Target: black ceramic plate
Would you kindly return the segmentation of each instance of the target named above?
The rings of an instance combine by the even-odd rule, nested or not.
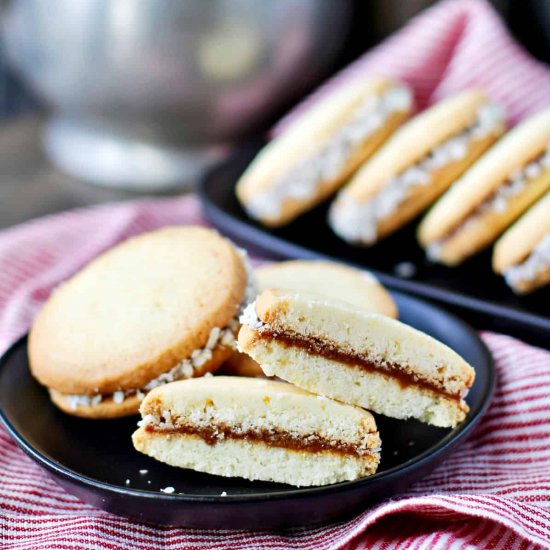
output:
[[[372,502],[390,496],[431,471],[469,434],[489,404],[494,389],[495,373],[491,356],[474,331],[453,316],[418,299],[395,293],[402,320],[432,335],[452,347],[476,368],[476,379],[467,399],[471,409],[467,419],[454,430],[435,428],[413,420],[402,421],[376,416],[383,444],[382,459],[378,474],[357,481],[316,488],[296,488],[286,485],[224,478],[171,467],[157,462],[135,451],[129,438],[136,427],[137,417],[118,420],[86,420],[66,415],[53,406],[45,389],[36,383],[29,373],[25,338],[16,343],[0,361],[0,419],[21,448],[52,475],[57,482],[84,501],[117,514],[152,522],[192,527],[260,529],[311,525],[331,521],[364,509]],[[162,494],[159,489],[173,485],[177,494]]]
[[[208,219],[225,234],[251,248],[275,258],[331,258],[368,268],[374,271],[383,283],[393,289],[402,290],[438,301],[452,307],[471,322],[488,329],[508,332],[547,347],[550,331],[550,287],[524,297],[517,297],[491,269],[490,251],[476,257],[456,268],[449,268],[429,263],[415,240],[415,223],[411,224],[372,248],[367,249],[348,245],[333,234],[326,222],[327,205],[321,206],[281,229],[266,229],[248,217],[235,197],[234,189],[237,179],[258,150],[262,143],[256,143],[244,148],[233,157],[210,172],[201,185],[200,193]],[[398,276],[399,265],[406,261],[414,266],[415,274],[407,278]]]

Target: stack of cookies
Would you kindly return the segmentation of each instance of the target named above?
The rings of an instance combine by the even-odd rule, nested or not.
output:
[[[373,276],[358,270],[326,262],[288,262],[258,269],[259,295],[245,254],[212,230],[196,227],[170,227],[130,239],[100,256],[54,291],[34,322],[28,339],[31,373],[48,389],[53,403],[66,413],[86,418],[112,418],[141,412],[142,419],[132,438],[136,449],[162,462],[207,473],[307,486],[357,479],[375,473],[380,460],[381,440],[371,411],[401,419],[414,418],[441,427],[455,427],[469,411],[463,399],[474,379],[474,370],[454,352],[432,338],[396,320],[398,313],[392,298]],[[234,376],[213,375],[222,368]]]
[[[440,342],[396,320],[398,313],[392,298],[372,275],[352,268],[322,261],[289,261],[255,269],[260,295],[243,311],[238,339],[239,352],[235,352],[221,369],[232,375],[174,383],[150,392],[141,406],[142,422],[132,438],[136,449],[165,463],[219,475],[281,482],[300,486],[319,485],[354,479],[375,473],[380,459],[380,438],[371,411],[399,419],[413,418],[440,427],[454,427],[464,419],[468,411],[464,398],[474,379],[474,371],[461,357]]]
[[[336,193],[329,210],[328,223],[337,236],[353,245],[372,246],[432,207],[418,227],[418,240],[430,261],[455,266],[494,243],[497,238],[546,193],[550,192],[550,110],[537,113],[507,133],[503,110],[479,90],[467,90],[443,100],[407,121],[413,110],[412,94],[403,83],[376,78],[344,84],[291,124],[282,135],[270,142],[251,164],[237,184],[236,193],[243,206],[251,217],[270,227],[282,226]],[[549,243],[550,233],[538,231],[525,247],[509,236],[495,247],[494,268],[517,293],[529,292],[548,283],[550,276]],[[507,253],[515,258],[511,264],[499,261],[504,247],[516,247]],[[534,220],[542,215],[540,209],[524,215]],[[516,234],[524,227],[535,225],[535,221],[522,221]]]

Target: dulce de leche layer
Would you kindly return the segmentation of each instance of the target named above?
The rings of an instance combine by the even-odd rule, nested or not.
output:
[[[254,442],[263,443],[270,446],[312,453],[326,452],[354,456],[361,458],[375,457],[374,449],[363,448],[351,443],[329,439],[317,434],[294,435],[281,430],[269,429],[242,430],[226,425],[209,425],[199,426],[188,424],[183,424],[170,427],[151,425],[145,426],[145,430],[151,433],[196,435],[212,446],[225,439],[244,440]]]
[[[358,367],[367,372],[389,375],[399,383],[402,388],[412,387],[412,386],[426,389],[433,393],[456,401],[461,402],[461,392],[453,393],[445,391],[438,382],[420,378],[417,374],[413,374],[408,366],[389,362],[386,362],[382,365],[361,354],[340,349],[335,345],[313,336],[304,336],[291,332],[283,332],[271,329],[264,325],[261,330],[255,332],[258,339],[274,340],[285,346],[302,348],[309,354],[321,356],[327,359],[341,362],[351,366]]]

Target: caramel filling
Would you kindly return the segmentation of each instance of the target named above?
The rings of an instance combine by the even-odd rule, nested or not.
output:
[[[207,425],[203,426],[179,425],[172,427],[165,427],[149,424],[144,427],[147,432],[170,434],[179,434],[196,435],[212,446],[225,439],[244,440],[262,443],[270,446],[312,453],[327,452],[362,458],[369,457],[375,458],[374,449],[366,449],[352,444],[325,438],[316,434],[302,435],[298,436],[282,431],[261,429],[245,431],[238,431],[229,426],[221,425]]]
[[[285,333],[273,330],[264,325],[261,330],[256,332],[259,338],[275,340],[285,346],[302,348],[309,354],[323,357],[327,359],[341,362],[361,369],[370,373],[388,374],[399,383],[403,389],[413,386],[422,388],[434,393],[456,401],[462,401],[460,392],[455,394],[447,392],[437,384],[430,381],[421,379],[418,375],[412,374],[401,365],[389,362],[382,364],[377,363],[366,356],[361,354],[345,351],[332,344],[312,336],[305,337],[296,333]]]

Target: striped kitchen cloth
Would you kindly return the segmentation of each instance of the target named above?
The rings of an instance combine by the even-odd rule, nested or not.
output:
[[[498,371],[498,385],[493,404],[473,434],[449,459],[423,480],[391,500],[367,509],[352,520],[312,529],[277,532],[213,531],[152,526],[114,516],[83,503],[63,490],[17,448],[5,432],[0,428],[0,549],[107,548],[299,548],[308,549],[349,548],[550,548],[550,353],[501,334],[483,333],[482,337],[494,355]],[[511,122],[550,104],[550,71],[527,56],[512,40],[496,15],[483,0],[450,0],[435,6],[326,85],[331,86],[362,71],[399,76],[412,86],[421,107],[451,92],[474,84],[484,88],[507,108]],[[205,224],[195,196],[174,199],[148,200],[110,205],[63,213],[0,232],[0,352],[27,329],[32,317],[56,285],[102,251],[133,234],[175,223]],[[299,110],[316,99],[313,95]]]
[[[364,512],[354,519],[320,528],[274,533],[263,532],[191,530],[148,526],[95,509],[66,493],[16,447],[4,430],[0,428],[0,548],[26,549],[83,548],[304,548],[420,548],[531,548],[536,544],[550,547],[550,352],[535,348],[507,336],[485,333],[481,335],[492,352],[498,369],[498,385],[493,404],[471,437],[440,467],[405,493]],[[31,222],[0,233],[0,347],[2,351],[27,329],[33,316],[54,287],[99,253],[131,235],[162,226],[179,223],[205,224],[197,198],[190,196],[176,199],[149,200],[71,211]]]

